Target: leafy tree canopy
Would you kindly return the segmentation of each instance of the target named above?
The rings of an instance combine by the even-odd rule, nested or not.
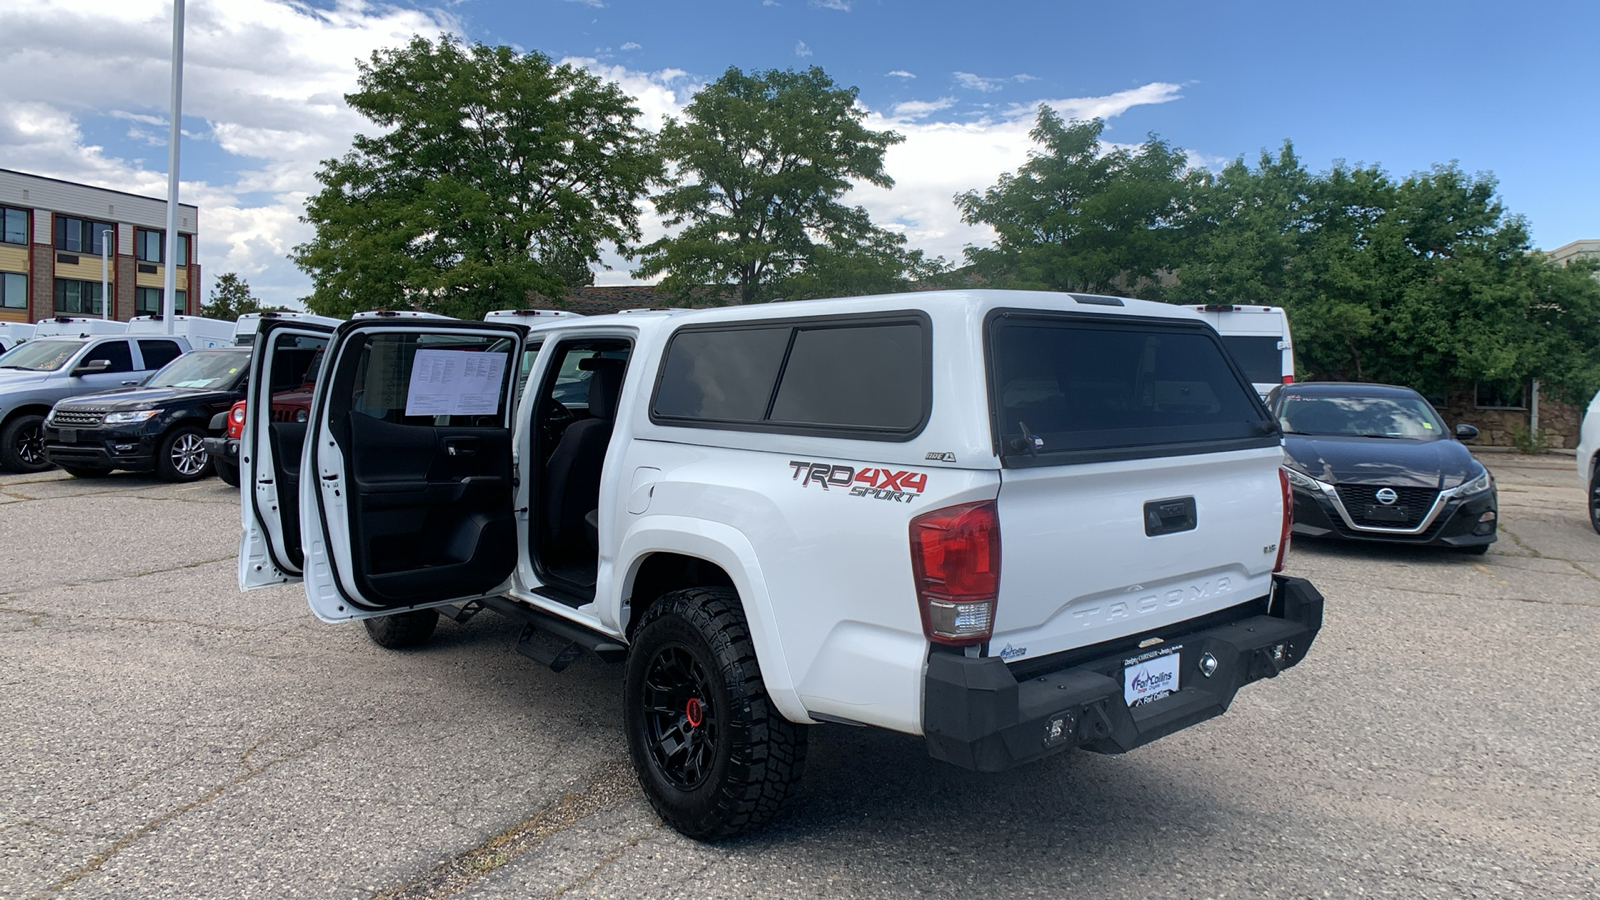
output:
[[[445,35],[435,43],[417,36],[403,47],[380,50],[359,67],[358,91],[345,96],[350,105],[382,130],[374,135],[356,135],[351,153],[324,162],[317,175],[324,189],[309,199],[303,220],[316,226],[316,238],[294,248],[291,258],[313,277],[310,309],[339,316],[374,307],[415,308],[474,319],[493,308],[522,307],[531,290],[559,298],[570,285],[589,283],[602,245],[639,239],[637,203],[661,170],[647,134],[635,123],[640,112],[620,89],[572,65],[555,65],[542,54],[461,42]]]
[[[893,185],[882,164],[886,148],[904,139],[896,133],[866,129],[855,88],[840,88],[818,67],[801,72],[772,70],[747,74],[734,67],[697,93],[685,109],[683,120],[668,120],[659,137],[659,148],[675,172],[668,188],[652,198],[674,233],[643,247],[638,277],[661,275],[662,290],[684,295],[701,285],[735,286],[739,302],[894,290],[909,278],[943,267],[905,249],[904,238],[873,225],[864,209],[843,205],[839,199],[858,181],[887,188]]]
[[[1102,144],[1103,121],[1066,122],[1051,108],[1041,105],[1031,137],[1040,146],[1016,172],[1003,174],[997,184],[981,192],[969,191],[955,197],[965,223],[990,225],[998,235],[994,246],[965,251],[976,272],[992,282],[1018,287],[1101,293],[1131,293],[1143,282],[1145,293],[1154,293],[1157,274],[1176,265],[1181,246],[1183,216],[1192,190],[1202,176],[1189,170],[1184,153],[1153,136],[1134,150]]]

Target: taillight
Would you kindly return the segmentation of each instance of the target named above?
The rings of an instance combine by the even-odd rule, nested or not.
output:
[[[1289,384],[1294,383],[1294,377],[1292,374],[1282,375],[1282,384]]]
[[[1287,552],[1289,548],[1293,519],[1293,496],[1287,474],[1281,466],[1278,471],[1282,504],[1281,530],[1273,572],[1278,573],[1283,571]]]
[[[987,642],[992,633],[1000,573],[1000,533],[995,502],[991,501],[950,506],[915,517],[910,526],[912,564],[925,636],[932,641],[957,647]]]

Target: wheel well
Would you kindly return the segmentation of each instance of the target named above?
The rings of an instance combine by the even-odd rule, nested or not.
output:
[[[724,569],[716,564],[700,558],[674,553],[661,552],[652,554],[641,564],[633,581],[628,629],[630,637],[634,628],[643,618],[645,611],[661,596],[672,591],[696,587],[734,587],[733,581]]]
[[[0,427],[2,427],[16,417],[24,415],[35,415],[48,416],[51,408],[49,405],[32,405],[19,407],[11,411],[0,420]]]

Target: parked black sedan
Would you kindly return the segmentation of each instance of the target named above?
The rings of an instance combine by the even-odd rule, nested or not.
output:
[[[212,417],[243,397],[249,368],[249,346],[198,350],[179,357],[154,374],[145,386],[86,395],[58,402],[44,423],[45,457],[77,478],[102,477],[114,469],[152,471],[167,481],[190,481],[207,475],[213,467],[203,445]]]
[[[1294,495],[1294,533],[1308,536],[1449,547],[1471,553],[1484,553],[1496,538],[1498,509],[1494,478],[1459,441],[1477,437],[1477,428],[1461,423],[1452,433],[1432,405],[1414,390],[1398,386],[1346,383],[1297,383],[1276,388],[1267,401],[1284,431],[1286,457],[1285,470]]]

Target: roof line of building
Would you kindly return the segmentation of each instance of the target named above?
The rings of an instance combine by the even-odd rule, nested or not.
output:
[[[166,203],[166,197],[154,197],[78,182],[4,168],[0,168],[0,173],[10,174],[79,188],[86,188],[138,199],[161,203]],[[185,203],[180,201],[178,205],[182,208],[186,207],[198,211],[198,205]]]

